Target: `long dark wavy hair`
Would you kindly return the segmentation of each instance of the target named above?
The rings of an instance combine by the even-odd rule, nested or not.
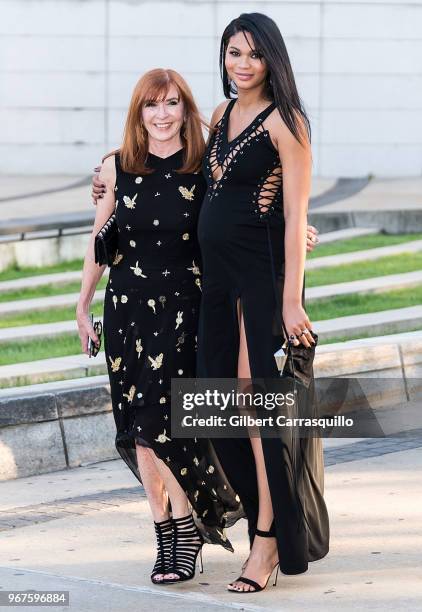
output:
[[[266,62],[268,70],[265,85],[265,94],[270,100],[274,101],[282,118],[296,139],[301,143],[301,137],[299,132],[296,113],[300,114],[304,121],[310,143],[311,141],[311,126],[302,102],[298,93],[288,53],[281,33],[276,23],[266,15],[259,13],[245,13],[230,22],[223,32],[220,47],[220,71],[223,84],[224,96],[229,99],[237,94],[237,89],[228,77],[225,62],[226,51],[231,37],[240,32],[249,33],[254,41],[255,50]]]

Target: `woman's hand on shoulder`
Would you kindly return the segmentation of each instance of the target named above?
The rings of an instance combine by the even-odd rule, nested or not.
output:
[[[102,166],[101,165],[94,168],[94,174],[92,180],[92,186],[91,195],[93,204],[97,206],[97,200],[103,198],[106,191],[106,185],[99,179],[99,175],[101,171]]]
[[[104,159],[99,176],[99,181],[105,184],[106,190],[102,198],[97,200],[97,207],[95,220],[93,229],[93,233],[96,234],[103,226],[115,210],[115,193],[114,189],[116,180],[116,172],[114,154]]]
[[[91,195],[94,205],[97,205],[98,199],[102,199],[107,191],[107,186],[104,177],[103,169],[106,165],[106,173],[109,169],[109,173],[114,167],[114,178],[115,176],[115,155],[111,155],[106,157],[102,163],[102,164],[94,168],[94,174],[92,180],[92,188]]]

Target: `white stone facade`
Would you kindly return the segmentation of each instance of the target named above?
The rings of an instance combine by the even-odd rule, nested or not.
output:
[[[422,1],[378,0],[311,0],[215,1],[55,0],[0,0],[0,173],[33,173],[88,174],[104,153],[119,144],[126,110],[133,86],[143,71],[155,67],[171,67],[181,72],[189,82],[204,115],[209,118],[214,105],[223,99],[218,71],[219,38],[227,22],[242,12],[263,12],[275,19],[281,29],[291,60],[300,94],[311,120],[313,135],[314,176],[326,177],[375,175],[381,177],[420,176],[422,169]]]

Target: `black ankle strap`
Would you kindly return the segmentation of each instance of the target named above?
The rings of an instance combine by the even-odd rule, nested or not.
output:
[[[269,530],[268,531],[264,531],[257,528],[255,530],[255,535],[257,535],[261,537],[276,537],[275,522],[273,521]]]

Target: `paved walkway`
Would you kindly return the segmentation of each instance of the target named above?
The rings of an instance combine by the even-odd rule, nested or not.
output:
[[[0,209],[3,219],[15,219],[33,217],[35,212],[39,216],[54,214],[61,214],[80,211],[94,210],[90,196],[90,176],[14,176],[0,175]],[[413,210],[422,208],[422,178],[384,179],[373,179],[368,182],[366,178],[360,179],[334,179],[314,177],[312,180],[310,210],[320,212],[366,210]]]
[[[142,490],[121,459],[74,469],[0,483],[0,576],[3,589],[62,589],[70,592],[70,607],[52,608],[80,612],[162,610],[206,611],[228,609],[314,612],[368,610],[403,612],[420,609],[422,586],[420,578],[422,521],[417,500],[422,497],[422,432],[415,432],[406,439],[324,440],[326,466],[325,495],[330,515],[331,533],[330,551],[326,558],[311,564],[307,573],[297,576],[280,575],[277,587],[268,586],[264,592],[253,595],[230,594],[224,590],[227,581],[235,578],[247,554],[246,523],[242,521],[228,531],[236,551],[234,555],[212,545],[204,548],[205,573],[184,584],[162,587],[151,585],[148,575],[153,563],[154,538],[148,506]]]

